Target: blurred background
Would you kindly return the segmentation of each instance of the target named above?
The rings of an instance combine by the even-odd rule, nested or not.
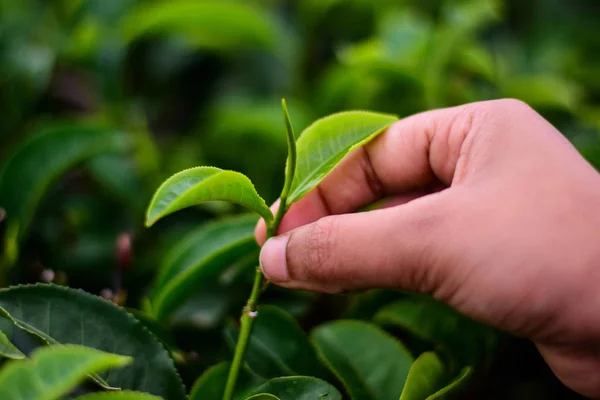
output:
[[[166,252],[191,229],[220,215],[240,212],[228,205],[211,204],[175,214],[148,230],[143,227],[144,210],[154,190],[168,175],[196,165],[213,165],[246,173],[269,203],[276,198],[282,185],[287,146],[279,99],[286,97],[297,133],[317,118],[340,110],[367,109],[405,116],[429,109],[510,96],[527,102],[562,131],[594,166],[600,166],[600,3],[595,0],[238,0],[217,1],[167,0],[0,0],[0,215],[2,284],[50,281],[113,297],[127,306],[139,308]],[[514,345],[481,385],[515,399],[563,391],[527,343]],[[203,330],[208,342],[221,334],[212,329],[227,314],[235,315],[248,291],[213,288],[180,318]],[[269,299],[299,316],[314,302],[314,295],[301,293],[284,295],[274,290]],[[202,352],[196,371],[220,358]],[[72,132],[89,132],[84,139]]]

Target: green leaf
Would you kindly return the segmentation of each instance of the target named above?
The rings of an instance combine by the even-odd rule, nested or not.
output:
[[[258,388],[255,393],[263,395],[270,394],[281,400],[318,400],[322,399],[335,400],[341,400],[342,396],[337,389],[328,383],[317,378],[304,376],[294,376],[292,377],[284,377],[271,379]],[[252,399],[259,399],[253,396]]]
[[[341,381],[352,399],[357,400],[369,399],[378,400],[386,400],[399,398],[409,371],[413,358],[401,343],[374,325],[365,322],[349,320],[341,320],[319,326],[313,330],[311,336],[317,347],[320,356]]]
[[[437,355],[433,352],[425,352],[418,357],[412,365],[407,378],[405,386],[399,400],[425,400],[431,395],[435,393],[445,385],[448,381],[447,371],[444,365]]]
[[[70,392],[76,385],[84,380],[87,375],[102,371],[106,369],[125,366],[131,362],[131,358],[108,353],[85,347],[84,346],[70,346],[43,348],[35,351],[31,360],[19,361],[13,361],[0,371],[0,398],[16,400],[27,400],[31,399],[42,400],[53,400]]]
[[[122,201],[125,205],[130,206],[135,211],[139,211],[144,209],[147,203],[150,194],[145,188],[141,177],[132,160],[125,156],[118,154],[104,154],[95,157],[87,163],[87,168],[95,181],[106,191],[116,198]]]
[[[232,202],[246,207],[256,212],[268,222],[273,219],[273,215],[263,199],[258,194],[249,178],[239,172],[228,171],[213,167],[196,167],[179,172],[165,181],[156,191],[147,211],[146,226],[151,226],[159,219],[174,212],[203,202],[219,200]]]
[[[383,308],[376,314],[374,321],[378,324],[400,328],[421,339],[435,344],[437,349],[444,352],[461,366],[468,365],[473,365],[493,351],[496,341],[496,332],[490,328],[470,319],[447,306],[426,296],[412,295],[388,305]]]
[[[280,400],[279,398],[271,394],[263,393],[259,394],[257,394],[247,398],[247,400]]]
[[[324,177],[351,151],[367,143],[398,119],[396,116],[363,111],[349,111],[334,114],[316,121],[303,131],[296,144],[298,160],[295,177],[290,191],[289,200],[290,204],[295,202],[319,184]]]
[[[271,49],[275,46],[274,38],[280,37],[273,20],[260,9],[242,2],[220,0],[216,1],[198,0],[178,0],[151,4],[144,4],[131,14],[129,18],[123,23],[123,30],[126,40],[131,41],[148,34],[173,34],[186,39],[194,46],[203,49],[223,51],[241,49],[245,50],[252,47]]]
[[[509,78],[502,86],[502,96],[517,98],[536,108],[545,108],[572,111],[577,111],[582,99],[582,89],[575,84],[559,76],[547,75],[518,76]]]
[[[284,119],[286,126],[288,153],[286,164],[284,186],[281,193],[282,204],[279,206],[282,207],[281,212],[285,212],[289,206],[287,199],[294,177],[296,168],[297,160],[296,140],[293,127],[285,99],[282,99],[282,107]]]
[[[161,398],[145,393],[129,391],[124,391],[120,392],[101,392],[93,393],[82,396],[75,398],[78,400],[162,400]]]
[[[5,334],[0,330],[0,356],[5,358],[14,359],[22,359],[26,357],[18,348],[13,345]]]
[[[167,256],[153,290],[151,297],[154,315],[161,320],[170,316],[187,299],[195,294],[200,284],[216,277],[234,262],[257,248],[253,233],[257,220],[254,215],[226,219],[204,225],[187,235]]]
[[[453,398],[455,394],[461,391],[470,380],[473,374],[473,368],[469,366],[463,368],[458,376],[449,384],[432,395],[425,400],[445,400]]]
[[[129,143],[128,138],[120,132],[103,127],[88,125],[65,124],[42,127],[16,149],[4,165],[0,174],[0,206],[6,210],[8,218],[18,222],[19,228],[19,237],[22,239],[28,228],[37,207],[48,187],[62,174],[71,168],[87,159],[102,153],[121,151],[127,150]]]
[[[284,376],[307,375],[327,378],[327,372],[318,359],[314,349],[303,331],[293,317],[276,307],[272,306],[261,306],[258,311],[246,353],[245,360],[249,368],[258,375],[265,378],[272,378]],[[234,346],[238,335],[230,330],[226,332],[231,345]]]
[[[123,309],[101,298],[82,291],[51,285],[31,285],[14,287],[0,290],[0,313],[12,320],[17,327],[41,338],[50,344],[77,344],[134,357],[134,362],[116,374],[101,375],[111,386],[131,390],[137,390],[161,396],[170,400],[185,399],[184,389],[172,361],[162,345],[132,316]]]
[[[190,393],[189,400],[220,400],[222,399],[231,363],[227,362],[222,362],[206,370],[203,375],[198,378],[194,384]],[[243,399],[250,395],[260,385],[265,382],[265,380],[253,374],[247,368],[242,367],[239,374],[234,396],[234,399]]]

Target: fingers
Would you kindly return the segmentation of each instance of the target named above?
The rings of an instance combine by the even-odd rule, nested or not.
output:
[[[477,135],[492,109],[497,114],[504,109],[510,108],[510,101],[491,101],[471,104],[459,107],[431,111],[419,114],[400,120],[373,141],[349,154],[317,187],[289,209],[280,226],[279,232],[285,232],[296,227],[313,222],[324,216],[353,212],[386,196],[424,190],[441,183],[446,186],[451,185],[460,158],[464,151],[463,147],[468,137]],[[265,236],[264,223],[261,222],[256,231],[257,240],[262,244]]]
[[[444,236],[449,227],[444,211],[444,194],[440,193],[419,199],[400,207],[384,209],[361,213],[324,217],[315,222],[295,229],[285,234],[269,239],[263,247],[261,254],[261,266],[266,277],[276,284],[290,288],[329,292],[338,292],[346,290],[375,287],[391,287],[426,292],[438,287],[440,276],[438,266],[444,252]]]

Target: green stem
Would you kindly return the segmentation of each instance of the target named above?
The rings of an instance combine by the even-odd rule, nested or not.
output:
[[[230,368],[223,398],[223,400],[232,400],[237,380],[244,358],[251,332],[254,321],[257,315],[256,309],[258,301],[263,285],[263,275],[260,267],[257,266],[251,294],[243,310],[240,322],[240,333],[237,341],[233,360]],[[282,100],[282,106],[284,117],[286,124],[288,147],[288,159],[286,164],[285,179],[284,187],[280,197],[280,206],[272,222],[267,227],[266,240],[276,235],[277,229],[283,217],[289,206],[288,201],[288,197],[294,176],[296,165],[296,158],[295,137],[285,100]]]
[[[244,357],[254,321],[257,315],[256,306],[261,290],[263,276],[260,267],[257,266],[251,294],[242,312],[240,332],[237,342],[234,357],[231,365],[225,390],[223,400],[232,400],[238,376]]]
[[[233,360],[230,368],[223,398],[223,400],[232,400],[238,377],[244,358],[254,321],[257,315],[256,308],[263,284],[263,275],[260,267],[257,266],[251,294],[243,310],[240,322],[240,333],[237,341]],[[272,223],[267,227],[267,239],[274,236],[278,226],[285,213],[285,209],[286,199],[282,198],[281,205]]]

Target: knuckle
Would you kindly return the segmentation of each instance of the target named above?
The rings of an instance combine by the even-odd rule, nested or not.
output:
[[[337,220],[332,217],[325,217],[312,224],[306,237],[304,260],[305,269],[304,271],[304,278],[310,280],[326,280],[332,275],[335,264],[334,244],[337,233]]]

